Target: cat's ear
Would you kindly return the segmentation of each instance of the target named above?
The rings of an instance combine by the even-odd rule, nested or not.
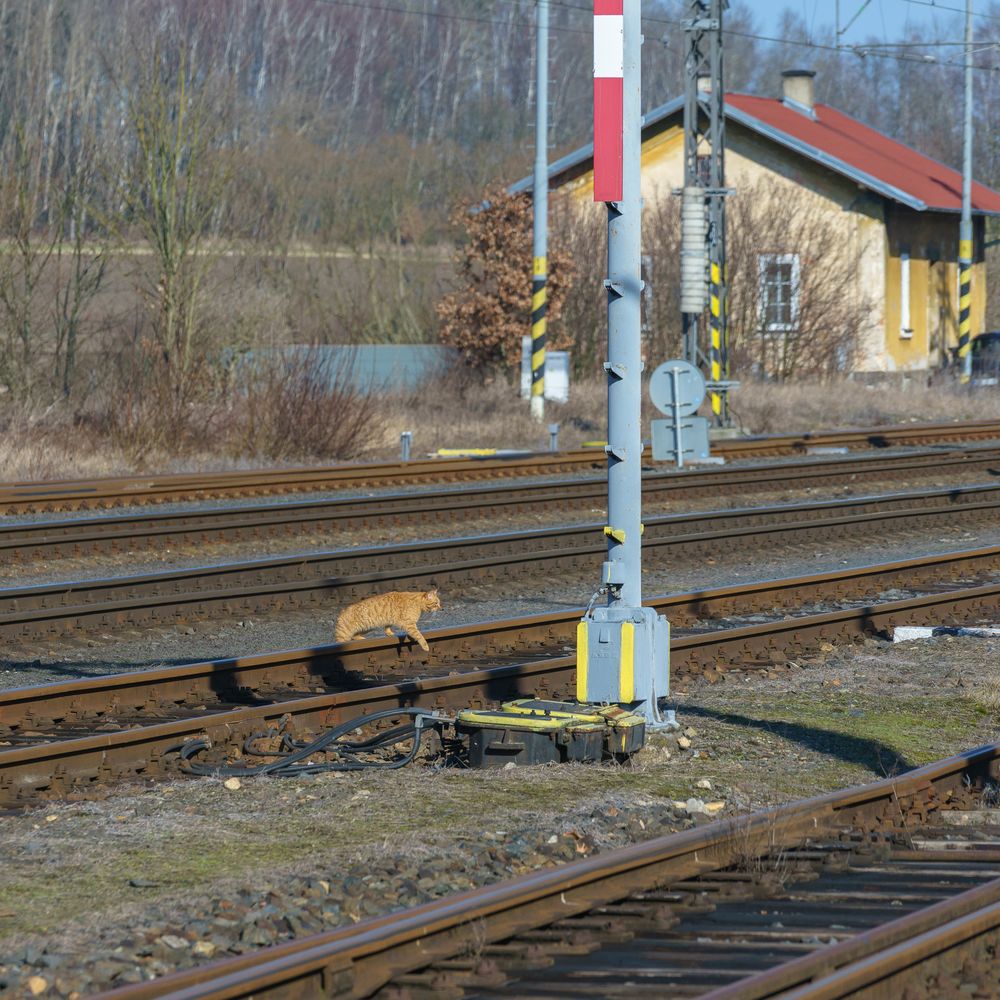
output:
[[[436,587],[426,592],[425,591],[425,596],[429,599],[437,596],[438,592],[438,588]]]

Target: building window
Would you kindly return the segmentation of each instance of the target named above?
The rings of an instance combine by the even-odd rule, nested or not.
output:
[[[759,258],[759,286],[763,329],[767,332],[787,332],[797,330],[799,305],[799,259],[797,254],[761,254]]]

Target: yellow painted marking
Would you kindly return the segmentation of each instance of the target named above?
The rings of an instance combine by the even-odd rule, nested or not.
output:
[[[713,326],[711,333],[712,346],[715,348],[719,348],[721,344],[721,332],[719,328]]]
[[[713,360],[711,364],[711,374],[714,381],[717,381],[721,379],[721,367],[718,361]]]
[[[604,532],[605,536],[610,537],[621,544],[625,544],[626,534],[623,529],[615,529],[610,526],[604,526]]]
[[[532,369],[537,369],[544,363],[546,351],[544,347],[543,349],[536,351],[532,354]]]
[[[635,700],[634,657],[634,622],[622,622],[621,627],[619,698],[621,702],[631,702]]]
[[[603,448],[609,443],[605,440],[594,440],[592,441],[588,441],[582,442],[581,447],[591,447],[596,448],[598,447]]]
[[[544,288],[535,292],[532,297],[532,313],[545,304],[546,300],[546,291]]]
[[[711,407],[714,414],[719,416],[721,413],[721,396],[716,393],[711,393]]]
[[[712,316],[717,320],[720,315],[720,308],[718,296],[712,295],[710,301],[710,307]]]
[[[445,457],[452,456],[475,455],[495,455],[498,449],[490,448],[441,448],[434,454]]]
[[[720,270],[718,264],[713,262],[711,265],[711,281],[716,284],[720,284]]]
[[[544,396],[544,378],[541,378],[532,384],[531,393],[532,396]]]
[[[588,693],[587,689],[588,673],[587,669],[588,663],[588,626],[584,621],[580,621],[577,626],[577,657],[576,678],[577,702],[587,702]]]
[[[960,309],[964,309],[971,308],[971,294],[966,294],[961,296],[959,301]]]
[[[969,353],[971,343],[967,342],[959,346],[958,353],[960,357],[963,357]]]
[[[973,253],[973,242],[970,240],[960,240],[959,245],[959,257],[964,259],[971,260]]]
[[[547,270],[547,257],[533,257],[533,276],[538,277],[545,277]]]

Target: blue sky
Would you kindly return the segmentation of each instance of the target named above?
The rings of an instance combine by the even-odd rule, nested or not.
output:
[[[943,27],[953,26],[957,33],[956,38],[961,37],[962,17],[952,11],[938,10],[905,0],[871,0],[863,11],[864,0],[840,0],[841,26],[846,25],[856,13],[861,12],[851,27],[842,35],[844,43],[851,44],[870,40],[873,36],[882,41],[898,40],[908,26],[937,24]],[[835,0],[732,0],[732,6],[740,5],[752,10],[761,28],[770,34],[777,29],[781,12],[786,8],[797,12],[814,31],[825,24],[832,33],[835,17]],[[947,7],[964,9],[964,0],[936,0]]]

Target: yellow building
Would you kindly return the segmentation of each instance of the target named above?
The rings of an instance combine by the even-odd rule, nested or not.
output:
[[[959,173],[828,106],[813,102],[813,72],[797,70],[784,73],[782,98],[726,94],[726,183],[738,192],[762,183],[787,195],[828,220],[830,236],[855,258],[857,292],[875,305],[862,332],[857,371],[884,372],[930,369],[948,362],[957,343],[958,311],[957,255],[962,181]],[[646,114],[642,132],[642,186],[644,202],[668,197],[683,183],[683,99],[676,99]],[[805,262],[776,246],[760,260],[762,321],[776,331],[794,329],[798,285]],[[983,330],[987,295],[984,259],[984,216],[1000,214],[1000,194],[975,182],[972,187],[974,242],[971,315],[973,336]],[[584,147],[550,165],[550,186],[585,202],[592,199],[592,146]],[[530,190],[530,177],[511,187],[511,191]]]

